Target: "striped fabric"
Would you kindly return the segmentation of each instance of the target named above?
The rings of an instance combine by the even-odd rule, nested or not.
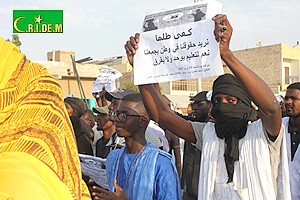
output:
[[[42,66],[31,62],[10,42],[6,42],[0,37],[0,184],[0,197],[10,197],[16,199],[29,199],[29,195],[36,193],[45,195],[49,194],[49,198],[36,196],[36,199],[70,199],[90,199],[88,190],[81,178],[80,164],[72,126],[66,111],[60,86],[56,80],[50,76],[46,69]],[[20,170],[28,173],[32,180],[26,180],[20,177],[16,180],[11,180]],[[9,180],[15,185],[4,186]],[[40,189],[33,182],[39,180]],[[23,193],[17,192],[19,188],[14,188],[17,184]],[[44,192],[38,193],[39,190]]]

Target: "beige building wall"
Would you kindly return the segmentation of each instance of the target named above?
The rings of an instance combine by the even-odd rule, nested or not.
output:
[[[115,56],[117,57],[113,57],[107,58],[103,60],[98,60],[85,62],[85,64],[93,64],[102,65],[106,65],[115,69],[122,73],[132,72],[133,70],[132,66],[129,63],[126,56]]]
[[[163,82],[159,84],[161,89],[162,94],[171,94],[172,89],[171,82]]]
[[[255,48],[236,51],[234,51],[234,55],[243,63],[257,74],[267,83],[274,93],[279,93],[278,88],[281,87],[282,68],[281,45],[282,44],[278,44],[276,45],[266,46],[262,46]]]
[[[283,57],[282,64],[282,72],[286,72],[286,67],[289,68],[288,73],[289,74],[282,74],[282,80],[283,90],[285,90],[287,86],[291,83],[300,81],[300,47],[299,45],[292,48],[290,47],[286,44],[282,44],[281,49],[282,47],[282,59]],[[289,80],[289,84],[285,84],[287,78]]]
[[[281,93],[285,91],[287,86],[292,83],[299,81],[300,71],[299,73],[300,67],[299,63],[300,61],[300,46],[291,47],[286,44],[276,44],[274,45],[266,46],[262,46],[255,48],[242,50],[234,52],[234,55],[240,60],[248,67],[260,76],[267,83],[274,93]]]
[[[66,77],[62,79],[57,80],[63,89],[63,96],[65,97],[71,95],[69,94],[73,94],[75,97],[82,98],[80,92],[78,84],[75,78],[73,77]],[[91,83],[96,80],[93,78],[81,78],[81,82],[86,98],[93,98],[93,97],[90,92],[91,91],[93,87]]]
[[[63,94],[64,97],[69,95],[72,94],[79,98],[81,97],[78,85],[75,77],[74,74],[73,66],[71,62],[67,62],[47,61],[32,61],[43,65],[44,65],[47,69],[49,73],[57,79],[60,84],[62,88]],[[76,64],[77,71],[80,77],[81,82],[86,98],[93,98],[90,91],[91,91],[93,87],[91,82],[95,81],[99,73],[99,69],[101,68],[101,65],[85,64],[80,64]]]
[[[58,50],[54,50],[52,51],[47,53],[47,61],[52,61],[65,62],[67,63],[72,62],[71,60],[71,56],[70,56],[71,54],[74,58],[75,57],[75,53],[74,51]]]
[[[274,44],[276,45],[265,46],[261,46],[254,48],[235,51],[233,53],[239,60],[256,73],[267,83],[274,93],[283,93],[288,85],[294,82],[300,81],[300,46],[291,47],[285,44]],[[162,93],[169,95],[168,97],[181,109],[186,109],[184,108],[189,101],[189,96],[196,94],[201,91],[208,90],[208,91],[212,90],[212,86],[213,82],[217,77],[209,77],[200,79],[199,79],[197,87],[197,91],[172,90],[172,82],[161,83]],[[227,66],[223,63],[225,73],[232,73]],[[285,81],[288,76],[288,82]],[[184,102],[184,98],[181,97],[184,96],[186,100]],[[286,71],[286,67],[290,68]]]
[[[300,81],[300,46],[290,47],[285,44],[274,44],[276,45],[265,46],[261,46],[254,48],[235,51],[233,52],[236,57],[248,67],[260,76],[271,88],[274,93],[278,93],[283,92],[290,83]],[[97,77],[101,66],[109,66],[123,73],[123,77],[117,82],[117,89],[124,88],[124,85],[129,85],[133,86],[134,74],[133,69],[129,64],[126,56],[110,57],[100,61],[90,61],[85,64],[77,64],[77,69],[80,76],[83,87],[87,97],[92,98],[90,92],[92,88],[92,83]],[[64,96],[66,96],[72,93],[76,96],[80,96],[77,83],[74,76],[73,68],[71,62],[70,54],[75,56],[75,53],[71,51],[58,51],[49,52],[47,55],[48,60],[53,59],[57,61],[38,61],[39,63],[44,64],[51,74],[57,78],[63,89]],[[195,83],[196,85],[193,90],[173,90],[172,87],[173,82],[168,82],[160,83],[160,87],[163,94],[165,94],[181,109],[185,109],[189,102],[189,97],[197,94],[198,92],[206,90],[211,91],[213,82],[217,77],[209,77],[207,78],[198,79]],[[224,71],[227,73],[231,73],[228,67],[223,63]]]

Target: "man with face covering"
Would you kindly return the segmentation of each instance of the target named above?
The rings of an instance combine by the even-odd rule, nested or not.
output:
[[[218,138],[225,139],[226,148],[225,149],[224,155],[228,177],[228,183],[233,182],[234,161],[237,161],[239,156],[239,140],[245,136],[247,130],[248,122],[254,121],[256,117],[256,111],[251,105],[250,97],[247,94],[237,79],[233,75],[229,74],[225,74],[220,76],[214,81],[212,99],[214,99],[213,106],[211,114],[215,119],[215,130]],[[225,94],[236,98],[236,104],[222,102],[218,99],[218,95],[223,95]]]
[[[218,77],[213,84],[212,100],[213,104],[212,113],[215,123],[188,122],[168,110],[163,103],[157,90],[157,84],[139,85],[144,104],[151,118],[177,135],[196,144],[197,148],[202,151],[198,193],[198,199],[262,199],[266,200],[283,199],[291,199],[287,169],[287,161],[285,145],[283,141],[283,130],[281,126],[281,110],[272,91],[260,77],[244,65],[234,56],[229,47],[231,37],[233,29],[225,15],[217,15],[212,19],[215,23],[214,35],[216,39],[220,44],[220,55],[222,59],[231,70],[235,76],[227,74]],[[125,46],[126,51],[129,62],[133,65],[133,57],[138,46],[139,35],[130,37]],[[262,119],[252,122],[254,112],[250,103],[250,99],[259,107]]]

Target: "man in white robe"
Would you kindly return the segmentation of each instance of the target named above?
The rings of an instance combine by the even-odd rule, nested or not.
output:
[[[290,178],[290,182],[292,198],[294,200],[300,200],[300,193],[299,188],[300,190],[300,150],[299,146],[300,140],[300,82],[296,82],[288,86],[286,93],[285,100],[286,112],[288,117],[283,118],[282,121],[285,128],[287,152],[288,152],[288,158]]]
[[[158,83],[139,85],[139,89],[149,116],[154,120],[178,136],[197,144],[202,152],[198,199],[202,200],[227,199],[257,199],[272,200],[276,199],[287,200],[291,198],[290,193],[286,151],[281,123],[281,110],[272,91],[260,77],[244,65],[234,56],[229,47],[231,36],[233,30],[226,15],[217,15],[212,20],[216,23],[214,32],[216,40],[220,43],[220,56],[235,76],[228,74],[220,76],[214,83],[212,99],[213,104],[212,114],[216,123],[192,123],[181,118],[174,114],[165,106],[157,89]],[[130,37],[125,46],[129,63],[133,65],[133,58],[138,47],[139,35]],[[260,120],[247,124],[255,118],[250,101],[254,102],[260,110]]]

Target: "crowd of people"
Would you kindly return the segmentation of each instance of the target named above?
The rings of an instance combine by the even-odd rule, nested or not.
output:
[[[81,99],[73,97],[62,98],[60,86],[47,72],[43,66],[31,62],[12,44],[0,38],[0,94],[1,98],[0,115],[0,182],[6,184],[0,184],[0,199],[130,199],[134,200],[145,199],[180,199],[189,200],[200,199],[207,200],[222,199],[243,200],[247,199],[296,200],[300,199],[300,151],[298,147],[300,142],[300,83],[296,82],[289,86],[284,97],[277,98],[263,80],[235,57],[229,47],[233,29],[225,15],[218,15],[213,18],[215,25],[214,35],[220,46],[220,56],[233,73],[219,76],[213,83],[212,91],[202,91],[190,99],[189,112],[185,116],[173,110],[169,99],[161,93],[158,83],[139,85],[139,93],[129,89],[124,89],[113,92],[106,91],[105,87],[98,93],[92,93],[98,104],[90,111]],[[81,172],[78,153],[106,159],[106,173],[109,189],[102,188]],[[135,67],[133,62],[136,51],[139,47],[139,33],[126,41],[125,48],[129,63]],[[183,162],[181,158],[179,138],[184,139]]]

